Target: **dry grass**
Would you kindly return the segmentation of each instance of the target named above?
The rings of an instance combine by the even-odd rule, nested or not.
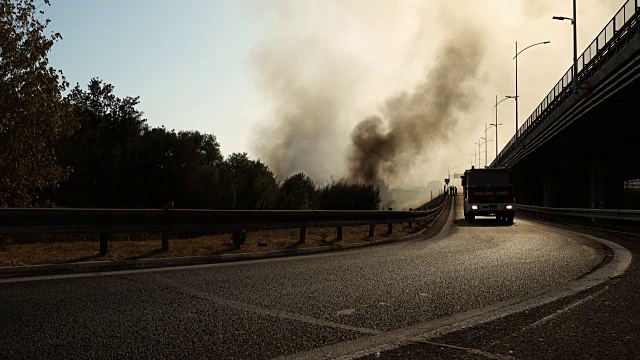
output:
[[[408,228],[407,224],[394,224],[392,234],[387,234],[387,225],[377,225],[374,237],[368,238],[368,226],[343,227],[343,241],[336,241],[336,227],[308,228],[305,244],[298,243],[300,229],[251,231],[247,233],[247,241],[237,250],[232,247],[231,234],[211,235],[194,238],[169,238],[169,252],[161,252],[160,234],[152,240],[114,240],[109,242],[109,252],[105,257],[98,254],[99,242],[86,240],[57,242],[43,242],[16,244],[10,244],[0,248],[0,266],[16,266],[93,261],[102,261],[213,255],[232,253],[262,252],[301,247],[314,247],[335,244],[355,243],[390,238],[398,238],[421,230],[425,225]],[[88,240],[96,237],[88,236]]]

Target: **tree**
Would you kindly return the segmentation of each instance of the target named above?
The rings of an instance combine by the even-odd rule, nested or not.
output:
[[[67,98],[72,105],[79,122],[79,128],[77,132],[61,141],[59,151],[61,164],[68,166],[73,170],[68,180],[62,184],[56,200],[70,206],[93,207],[113,207],[132,206],[139,189],[130,186],[136,174],[132,161],[142,133],[148,129],[142,112],[135,108],[139,103],[139,97],[131,97],[119,98],[114,95],[114,86],[95,78],[90,81],[86,92],[78,85],[72,89]]]
[[[78,84],[70,93],[68,98],[78,116],[80,126],[77,132],[60,142],[59,151],[62,163],[74,171],[54,195],[55,202],[68,206],[78,207],[157,208],[172,200],[177,208],[211,208],[226,209],[235,207],[235,194],[228,190],[233,188],[230,167],[225,163],[215,136],[194,131],[168,131],[163,127],[150,129],[138,108],[139,97],[118,98],[114,93],[114,86],[94,77],[84,91]]]
[[[62,38],[58,33],[47,35],[43,34],[50,20],[41,21],[36,14],[36,7],[31,0],[0,0],[0,175],[0,206],[30,206],[44,203],[38,196],[43,190],[56,186],[67,174],[66,169],[58,165],[55,150],[55,144],[61,136],[70,134],[74,129],[75,122],[68,102],[62,96],[68,85],[62,73],[49,66],[48,54],[55,42]],[[44,4],[49,5],[49,1],[45,0]]]
[[[298,173],[286,179],[280,187],[278,199],[278,209],[299,210],[306,210],[315,208],[317,205],[317,194],[316,185],[314,181],[303,173]]]
[[[182,131],[177,134],[177,146],[174,153],[174,169],[177,173],[179,186],[175,187],[172,192],[177,206],[184,208],[214,208],[219,209],[232,208],[234,204],[233,197],[229,196],[228,190],[231,186],[231,181],[227,167],[223,163],[223,157],[220,151],[220,146],[214,135],[204,134],[197,131]]]
[[[229,167],[233,181],[233,185],[235,196],[235,209],[270,209],[274,208],[278,187],[274,175],[265,164],[258,160],[253,160],[249,159],[247,153],[234,153],[228,156],[226,162]]]

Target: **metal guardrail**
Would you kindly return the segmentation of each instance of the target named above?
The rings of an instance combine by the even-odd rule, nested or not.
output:
[[[640,222],[640,210],[607,209],[592,209],[570,208],[554,208],[523,205],[517,205],[517,211],[519,212],[524,211],[525,213],[540,214],[554,216],[582,218],[587,220],[596,219],[603,219],[621,221],[625,221]]]
[[[592,42],[578,58],[578,71],[577,78],[579,83],[585,82],[598,69],[610,59],[612,54],[617,53],[620,49],[619,44],[624,43],[629,37],[640,35],[640,0],[628,0]],[[527,134],[557,107],[570,95],[573,78],[573,64],[518,130],[517,137],[515,133],[493,162],[495,164],[516,146],[516,139],[520,139]]]
[[[342,226],[369,225],[369,236],[373,236],[376,224],[387,224],[389,233],[392,233],[392,224],[407,222],[410,226],[436,214],[443,209],[450,196],[445,194],[439,203],[431,208],[423,208],[411,211],[339,211],[321,210],[313,211],[297,210],[281,211],[259,210],[195,210],[173,209],[168,210],[152,209],[52,209],[31,208],[27,209],[0,208],[0,235],[49,234],[100,233],[100,254],[107,254],[108,235],[112,233],[162,233],[162,251],[168,251],[168,237],[171,232],[207,231],[232,230],[232,241],[237,248],[246,240],[246,230],[285,229],[300,228],[300,243],[305,241],[307,227],[337,227],[337,240],[342,240]]]

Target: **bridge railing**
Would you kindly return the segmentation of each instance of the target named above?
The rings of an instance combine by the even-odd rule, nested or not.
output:
[[[100,234],[100,251],[103,255],[107,253],[108,235],[114,233],[162,233],[162,251],[168,251],[168,240],[170,232],[211,231],[230,231],[234,246],[239,247],[246,239],[246,231],[300,228],[300,243],[305,241],[307,227],[336,227],[338,240],[342,240],[342,226],[369,225],[369,236],[373,236],[376,224],[388,224],[388,233],[392,233],[392,224],[406,223],[410,226],[437,215],[443,210],[449,198],[446,192],[435,205],[428,207],[423,207],[409,211],[382,211],[374,210],[366,211],[320,210],[314,211],[296,210],[282,211],[260,210],[234,210],[140,209],[84,209],[0,208],[0,235],[57,234],[89,233]]]
[[[524,205],[517,205],[517,210],[519,214],[548,220],[608,229],[614,228],[628,230],[636,233],[640,231],[640,210],[610,209],[593,209],[571,208],[555,208]]]
[[[624,43],[631,36],[637,36],[640,32],[640,0],[628,0],[619,10],[598,35],[577,59],[578,71],[577,78],[579,84],[584,82],[598,69],[610,59],[610,55],[620,50],[619,44]],[[494,161],[495,163],[513,149],[517,139],[523,137],[546,117],[570,94],[573,84],[573,66],[571,66],[523,124],[505,146]]]

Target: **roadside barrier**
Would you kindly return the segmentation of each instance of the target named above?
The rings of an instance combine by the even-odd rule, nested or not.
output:
[[[162,251],[169,251],[169,235],[173,232],[206,231],[231,231],[231,239],[235,247],[239,248],[246,240],[247,230],[266,230],[300,228],[299,242],[304,243],[307,227],[336,227],[336,238],[342,240],[342,230],[344,226],[369,225],[369,236],[373,237],[376,224],[388,224],[389,234],[392,229],[392,224],[403,223],[419,223],[437,215],[447,203],[449,196],[445,194],[439,203],[429,208],[421,207],[415,210],[405,211],[391,211],[305,210],[213,210],[163,209],[77,209],[61,208],[53,209],[31,208],[0,208],[0,235],[96,233],[100,235],[100,254],[105,255],[108,250],[109,235],[115,233],[162,233]]]
[[[629,230],[636,232],[640,230],[640,210],[610,209],[593,209],[571,208],[555,208],[524,205],[517,204],[517,212],[529,216],[545,220],[572,223],[587,226],[608,229],[622,229]]]

